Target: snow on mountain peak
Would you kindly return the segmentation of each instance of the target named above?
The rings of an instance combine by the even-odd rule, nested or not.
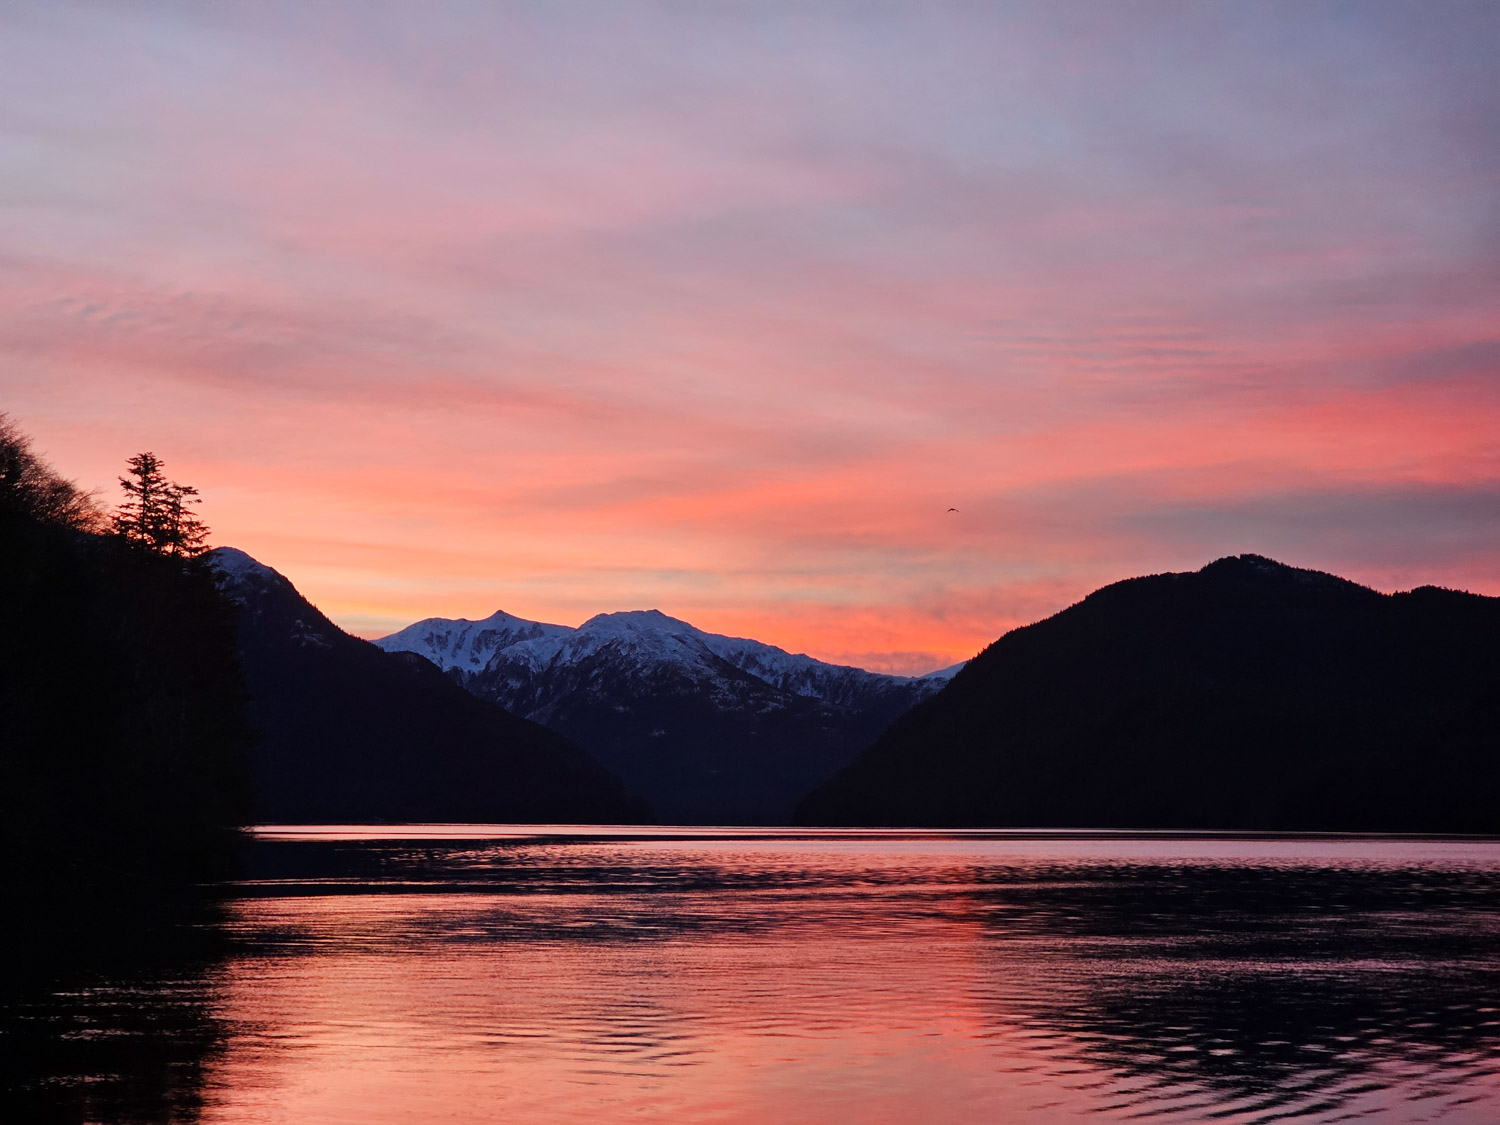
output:
[[[279,572],[255,559],[243,551],[230,547],[220,547],[210,551],[206,557],[216,572],[216,580],[220,589],[230,597],[243,604],[256,592],[280,586],[290,588],[290,584]]]
[[[571,666],[604,654],[639,671],[669,666],[695,677],[722,678],[728,665],[791,694],[835,702],[852,698],[880,684],[919,683],[934,690],[946,681],[940,672],[929,678],[896,677],[828,663],[755,640],[708,633],[655,609],[599,613],[577,628],[528,622],[500,612],[480,622],[434,618],[422,621],[374,643],[388,651],[415,651],[445,669],[471,675],[496,674],[501,664],[514,670],[505,676],[540,674],[544,669]]]
[[[574,632],[569,627],[529,621],[499,610],[482,620],[431,618],[423,620],[373,643],[386,651],[410,651],[425,657],[445,670],[459,669],[466,672],[475,672],[484,668],[497,652],[517,644],[542,638],[562,638]]]
[[[701,632],[688,623],[671,617],[655,609],[614,612],[599,614],[585,621],[577,630],[601,636],[614,636],[632,634],[665,634],[701,636]]]
[[[209,559],[222,574],[231,579],[242,580],[252,577],[262,578],[277,576],[277,572],[252,557],[245,552],[231,547],[219,547],[210,552]]]

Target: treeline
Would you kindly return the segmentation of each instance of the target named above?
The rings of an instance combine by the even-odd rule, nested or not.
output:
[[[248,817],[249,795],[244,758],[252,733],[242,717],[243,688],[236,650],[234,607],[219,594],[209,565],[199,558],[208,529],[192,513],[194,491],[167,480],[153,454],[134,458],[122,482],[127,502],[111,516],[96,498],[51,470],[10,420],[0,413],[0,791],[5,805],[0,830],[0,874],[19,918],[28,905],[44,911],[97,909],[104,902],[150,901],[229,873],[237,828]]]

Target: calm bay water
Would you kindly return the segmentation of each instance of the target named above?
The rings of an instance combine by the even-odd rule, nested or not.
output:
[[[121,970],[3,1009],[10,1091],[37,1121],[294,1123],[671,1121],[744,1123],[1073,1121],[1500,1121],[1500,842],[1362,839],[1252,839],[989,833],[702,832],[463,828],[263,829],[252,848],[253,874],[211,921],[207,951],[144,973]]]

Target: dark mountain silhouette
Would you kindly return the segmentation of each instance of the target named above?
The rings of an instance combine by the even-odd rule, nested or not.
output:
[[[64,1089],[56,1079],[68,1072],[82,1039],[111,1038],[72,1072],[103,1078],[110,1061],[123,1058],[122,1039],[44,1023],[34,1017],[50,995],[80,994],[104,972],[146,973],[183,953],[209,960],[217,943],[203,940],[218,915],[212,884],[235,875],[250,795],[244,753],[252,734],[242,715],[243,689],[236,649],[235,608],[220,595],[208,567],[106,534],[110,520],[96,497],[63,478],[32,449],[29,437],[0,411],[0,801],[0,895],[5,905],[5,971],[0,974],[0,1087],[6,1121],[99,1120],[92,1081]],[[144,1084],[171,1094],[188,1088],[202,1052],[188,1049],[153,1071]],[[141,1043],[156,1029],[138,1024]],[[148,1048],[133,1058],[162,1058]]]
[[[847,763],[893,718],[921,696],[906,687],[881,693],[868,707],[841,705],[784,691],[722,660],[713,659],[711,672],[667,662],[640,666],[608,647],[573,663],[549,668],[538,674],[517,668],[501,656],[487,671],[467,679],[468,689],[504,703],[580,742],[650,799],[666,822],[684,824],[787,824],[797,797]]]
[[[752,640],[708,633],[654,610],[601,614],[577,628],[526,621],[500,612],[482,621],[427,619],[375,643],[388,651],[419,653],[434,661],[469,692],[555,729],[584,746],[649,801],[665,821],[684,824],[784,824],[790,819],[795,799],[845,765],[895,717],[939,688],[951,670],[923,679],[891,676],[826,663]]]
[[[649,809],[586,752],[562,736],[465,693],[430,662],[413,654],[391,654],[343,632],[307,602],[283,576],[238,551],[222,548],[211,555],[226,593],[241,605],[238,642],[250,696],[248,715],[260,734],[250,753],[256,797],[255,818],[263,822],[350,822],[395,821],[625,823],[649,819]]]
[[[798,805],[798,820],[810,824],[1478,832],[1500,833],[1500,599],[1429,587],[1388,596],[1335,577],[1247,555],[1218,560],[1197,572],[1136,578],[1106,587],[1052,618],[1006,634],[967,665],[944,690],[903,716],[854,762]]]
[[[235,655],[233,618],[206,569],[124,545],[115,539],[0,511],[0,788],[5,804],[0,865],[8,889],[22,885],[46,898],[85,901],[109,894],[129,901],[223,875],[232,868],[236,825],[243,823],[249,802],[242,755],[250,733],[241,716],[241,683]]]

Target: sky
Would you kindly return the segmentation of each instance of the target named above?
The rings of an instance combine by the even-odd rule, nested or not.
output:
[[[7,2],[0,6],[0,404],[60,472],[112,500],[126,457],[149,448],[200,494],[213,537],[276,567],[338,624],[372,638],[429,615],[483,617],[496,610],[569,625],[606,611],[654,607],[703,627],[878,670],[917,673],[948,664],[1112,581],[1250,551],[1393,590],[1431,582],[1500,596],[1500,4],[1482,2],[860,3],[355,3]]]

